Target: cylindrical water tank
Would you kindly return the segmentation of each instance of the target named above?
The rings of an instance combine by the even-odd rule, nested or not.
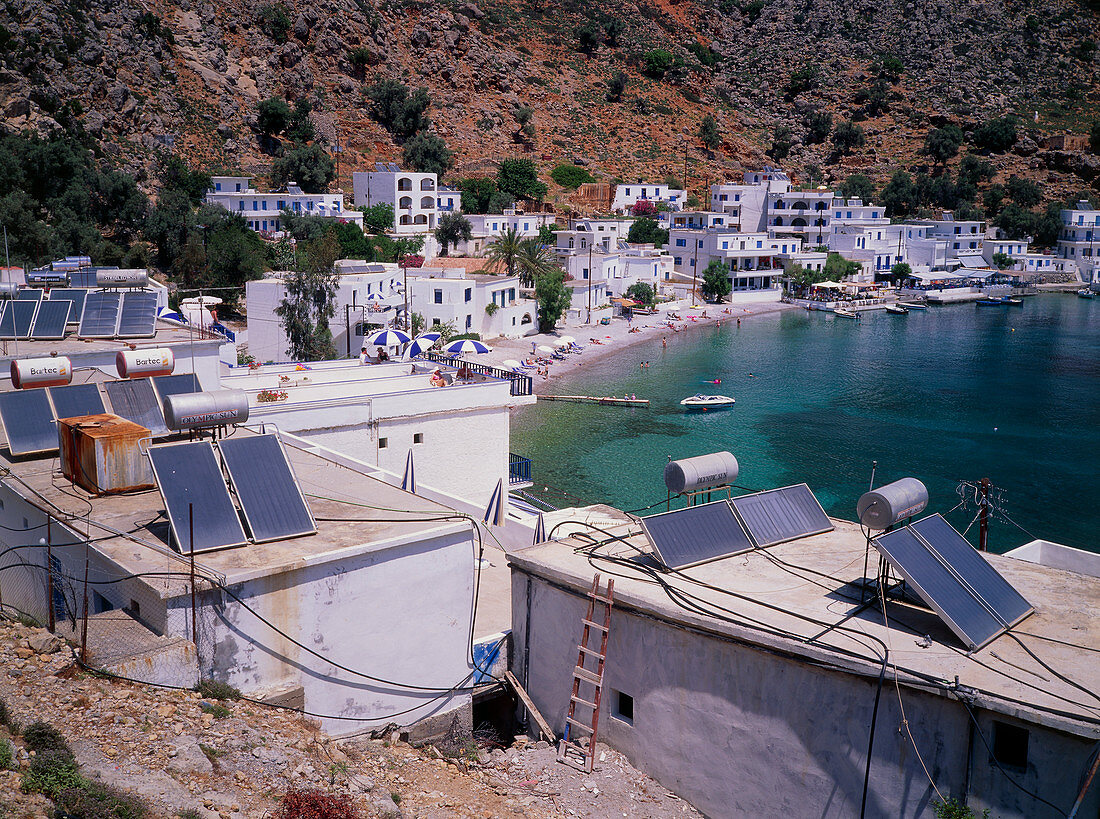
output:
[[[22,389],[28,387],[43,387],[69,385],[72,378],[72,366],[69,358],[62,356],[17,360],[11,361],[10,372],[13,385],[16,389]]]
[[[863,494],[858,500],[856,510],[857,516],[861,523],[871,529],[883,530],[903,519],[919,513],[928,506],[928,492],[925,486],[920,480],[913,478],[904,478]]]
[[[248,419],[249,413],[247,394],[242,390],[220,390],[215,392],[207,392],[171,395],[164,399],[163,410],[166,423],[170,430],[178,430],[243,423]]]
[[[119,286],[139,288],[148,286],[149,279],[147,271],[139,269],[115,269],[111,270],[96,270],[96,283],[98,287],[115,287]]]
[[[14,282],[0,282],[0,298],[14,299],[17,296],[19,288],[18,284]]]
[[[158,376],[171,374],[174,369],[174,354],[170,348],[156,348],[152,349],[119,351],[116,355],[116,366],[119,376],[123,378],[138,378]]]
[[[26,283],[30,286],[44,286],[67,287],[70,281],[69,273],[62,271],[55,271],[40,270],[30,272],[25,275]]]
[[[669,491],[675,494],[699,490],[732,483],[738,477],[739,467],[736,459],[729,451],[721,451],[705,455],[669,462],[664,469],[664,480]]]

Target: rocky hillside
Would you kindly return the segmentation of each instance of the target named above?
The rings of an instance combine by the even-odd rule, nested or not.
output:
[[[761,164],[778,126],[792,145],[785,164],[796,172],[821,167],[827,179],[841,178],[856,168],[880,180],[899,165],[915,165],[928,128],[954,122],[968,133],[984,120],[1014,112],[1026,130],[1016,152],[996,161],[999,172],[1029,174],[1047,184],[1051,195],[1068,195],[1097,180],[1096,156],[1046,156],[1037,143],[1048,133],[1087,133],[1100,108],[1099,56],[1100,8],[1095,0],[1033,0],[1029,3],[970,0],[614,0],[598,5],[558,0],[237,0],[6,0],[0,19],[0,119],[10,128],[46,128],[79,120],[123,166],[144,179],[157,146],[168,146],[200,168],[263,174],[270,161],[257,131],[256,103],[273,95],[312,102],[314,122],[324,141],[343,144],[339,184],[350,190],[350,170],[400,156],[400,147],[372,117],[363,87],[380,75],[429,90],[433,128],[456,153],[458,172],[475,172],[500,156],[531,156],[544,168],[577,158],[608,178],[684,176],[694,189],[735,168]],[[814,144],[808,120],[818,111],[857,121],[867,134],[866,144],[840,160],[827,142]],[[712,111],[722,140],[711,152],[697,138],[700,120]],[[534,140],[522,138],[514,112],[525,105],[533,110]],[[619,71],[626,75],[625,91],[611,103],[608,88]]]

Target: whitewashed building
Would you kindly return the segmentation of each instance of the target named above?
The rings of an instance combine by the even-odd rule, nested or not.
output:
[[[986,232],[982,246],[982,255],[988,266],[995,266],[994,256],[1002,253],[1011,259],[1010,270],[1023,265],[1024,260],[1028,253],[1028,248],[1031,237],[1017,238],[1008,237],[1000,227],[989,227]]]
[[[251,230],[262,233],[274,233],[282,230],[282,211],[287,210],[299,216],[319,216],[354,224],[362,229],[364,216],[359,210],[344,208],[342,192],[306,194],[295,182],[288,183],[286,192],[260,192],[251,188],[251,176],[217,176],[212,178],[212,187],[206,193],[205,202],[222,207],[243,217]]]
[[[404,235],[434,231],[438,224],[438,188],[437,175],[433,173],[421,173],[399,170],[394,166],[389,169],[381,169],[371,172],[353,172],[353,200],[356,207],[370,207],[383,203],[392,205],[395,215],[395,233]],[[452,202],[460,201],[460,194],[457,201],[452,193],[450,197]]]
[[[409,272],[410,312],[424,315],[427,327],[439,324],[450,324],[460,333],[477,333],[483,338],[503,337],[518,338],[537,331],[537,305],[533,300],[520,297],[519,277],[472,273],[461,267],[447,267],[446,258],[440,257],[436,263]]]
[[[471,238],[467,241],[460,241],[454,248],[455,253],[465,255],[478,255],[484,253],[503,232],[512,229],[523,239],[537,238],[542,227],[555,224],[555,215],[551,213],[519,213],[511,209],[502,214],[463,214],[471,226]]]
[[[765,232],[744,233],[729,229],[674,229],[670,231],[669,249],[676,272],[687,277],[694,275],[700,277],[712,261],[718,261],[729,270],[733,292],[778,290],[784,265],[781,257],[800,253],[803,249],[802,239],[794,237],[775,236]]]
[[[668,205],[671,210],[681,210],[687,197],[686,191],[672,188],[665,183],[622,183],[616,186],[610,210],[617,212],[625,212],[630,210],[640,201],[648,201],[654,204],[661,203]]]
[[[912,224],[926,227],[926,236],[931,239],[942,240],[946,245],[947,259],[949,263],[956,263],[969,267],[984,267],[986,263],[983,253],[986,229],[986,222],[982,220],[956,220],[952,212],[944,212],[940,220],[912,220]]]
[[[649,284],[656,292],[660,292],[663,285],[674,281],[672,257],[665,251],[649,245],[629,245],[623,242],[614,250],[605,250],[601,242],[587,249],[566,253],[559,252],[559,258],[567,275],[566,285],[572,292],[571,313],[587,320],[590,310],[607,307],[613,298],[623,298],[631,285],[641,282]]]
[[[1096,245],[1100,240],[1100,210],[1091,207],[1089,201],[1079,201],[1075,208],[1061,210],[1062,225],[1057,242],[1057,253],[1062,258],[1076,263],[1081,279],[1086,282],[1100,282],[1100,264],[1098,258]]]

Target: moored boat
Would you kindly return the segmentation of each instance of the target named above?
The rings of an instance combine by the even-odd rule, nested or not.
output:
[[[1000,297],[988,297],[977,300],[976,304],[980,306],[1008,306],[1008,300]]]
[[[1093,291],[1087,288],[1076,291],[1079,298],[1093,299],[1095,295]]]
[[[834,314],[843,318],[858,319],[860,316],[858,312],[847,308],[836,307],[833,311]]]
[[[907,315],[909,311],[905,306],[895,304],[893,305],[887,305],[885,308],[886,312],[896,315]]]
[[[903,307],[909,310],[924,310],[928,309],[928,305],[923,303],[917,302],[898,302],[898,306]]]
[[[707,411],[713,409],[724,409],[732,407],[735,402],[734,398],[721,395],[712,395],[696,394],[696,395],[683,399],[680,403],[687,411]]]

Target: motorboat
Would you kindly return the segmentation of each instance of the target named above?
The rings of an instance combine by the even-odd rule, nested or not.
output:
[[[719,395],[711,395],[697,394],[681,401],[680,405],[689,411],[703,411],[725,409],[732,407],[735,403],[735,399],[731,397]]]
[[[1077,291],[1078,297],[1083,298],[1090,299],[1094,298],[1095,294],[1092,290],[1086,288]]]
[[[1024,302],[1022,298],[1018,297],[1007,297],[1005,301],[1010,306],[1017,306],[1022,307]]]
[[[903,307],[909,310],[924,310],[928,309],[928,305],[920,302],[898,302],[898,306]]]
[[[852,319],[857,319],[861,317],[857,311],[847,308],[838,307],[833,310],[834,314],[840,317]]]
[[[977,300],[976,304],[980,306],[1008,306],[1008,301],[1006,298],[998,297],[988,297]]]
[[[896,315],[907,315],[909,311],[905,306],[894,304],[885,306],[886,312]]]

